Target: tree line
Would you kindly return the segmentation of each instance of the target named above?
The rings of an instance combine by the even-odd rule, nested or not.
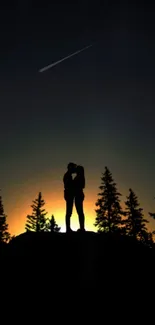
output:
[[[149,222],[144,216],[143,210],[138,202],[138,198],[132,189],[130,187],[128,196],[126,198],[125,205],[125,209],[122,209],[121,204],[121,192],[120,194],[117,188],[117,185],[114,181],[112,174],[109,169],[105,166],[105,170],[101,177],[101,185],[99,186],[100,192],[98,193],[98,197],[95,210],[96,214],[95,221],[94,225],[99,233],[118,234],[131,237],[141,242],[146,245],[151,247],[153,244],[153,236],[155,233],[155,231],[150,232],[147,228],[147,225]],[[43,232],[59,232],[61,228],[57,224],[54,216],[53,215],[49,218],[46,218],[47,213],[44,208],[45,202],[42,197],[42,193],[39,191],[38,197],[32,201],[32,213],[26,217],[26,221],[25,228],[26,231]],[[4,209],[2,201],[2,197],[0,195],[0,242],[9,242],[11,236],[8,230],[7,217],[4,212]],[[155,219],[155,213],[149,212],[149,216]]]
[[[113,179],[112,174],[109,169],[105,166],[105,170],[102,174],[101,180],[101,184],[99,187],[100,191],[98,194],[98,199],[96,203],[97,208],[96,210],[96,216],[95,225],[99,232],[112,233],[117,233],[129,236],[147,245],[152,246],[153,242],[153,236],[155,233],[155,231],[149,232],[146,225],[150,222],[144,217],[143,209],[139,205],[138,198],[134,192],[130,187],[128,196],[126,198],[124,211],[121,206],[121,201],[120,199],[121,195],[118,191],[117,186]],[[155,219],[155,213],[149,212],[149,215]]]
[[[40,191],[38,197],[34,200],[32,206],[31,204],[32,209],[32,213],[31,215],[27,215],[27,219],[25,227],[26,231],[43,232],[43,231],[50,232],[59,232],[61,228],[59,227],[58,226],[54,217],[54,215],[51,216],[51,218],[46,218],[47,213],[44,208],[45,202],[42,197],[42,193]]]

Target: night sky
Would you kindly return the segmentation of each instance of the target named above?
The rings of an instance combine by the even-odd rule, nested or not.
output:
[[[27,214],[32,212],[30,206],[41,190],[49,216],[53,213],[57,221],[64,231],[65,202],[63,198],[63,185],[62,180],[68,162],[72,161],[85,167],[86,180],[85,201],[86,229],[93,229],[95,214],[94,210],[101,173],[106,165],[110,169],[121,193],[123,202],[130,187],[135,191],[147,216],[149,211],[155,212],[155,153],[154,147],[155,133],[155,75],[154,8],[149,5],[128,4],[125,0],[116,4],[112,1],[96,1],[92,4],[85,0],[72,3],[64,4],[59,1],[52,5],[45,0],[40,6],[36,1],[16,1],[16,4],[1,6],[0,17],[1,48],[0,55],[0,137],[1,143],[0,166],[0,185],[5,211],[8,216],[9,229],[12,235],[23,232]],[[70,54],[90,44],[94,44],[91,48],[43,73],[38,73],[39,69]],[[72,229],[77,229],[78,225],[75,212],[72,219]],[[155,222],[151,221],[150,227],[155,229]]]

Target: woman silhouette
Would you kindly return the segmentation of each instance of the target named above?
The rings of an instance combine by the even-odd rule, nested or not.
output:
[[[85,187],[85,181],[84,168],[81,166],[77,166],[76,169],[76,176],[73,181],[74,185],[75,201],[75,205],[79,219],[80,229],[77,231],[85,231],[85,227],[84,226],[85,222],[85,218],[84,214],[83,209],[84,194],[83,190]]]

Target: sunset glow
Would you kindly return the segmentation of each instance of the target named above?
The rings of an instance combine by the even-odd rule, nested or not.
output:
[[[33,200],[37,197],[39,190],[39,184],[36,182],[33,187],[29,187],[27,182],[19,187],[18,186],[11,197],[9,204],[6,205],[8,212],[8,217],[9,227],[12,234],[16,235],[25,231],[25,224],[27,215],[32,213],[31,205]],[[65,224],[65,201],[63,197],[63,186],[62,181],[56,183],[46,179],[45,182],[41,182],[42,194],[43,198],[45,201],[45,205],[44,207],[48,213],[46,217],[50,217],[53,214],[58,224],[61,228],[62,233],[66,231]],[[85,192],[84,210],[85,214],[85,224],[87,230],[95,230],[94,224],[95,218],[95,195],[91,195],[90,190],[86,189]],[[72,216],[71,221],[71,225],[73,230],[77,230],[79,227],[78,216],[75,207],[74,207]],[[50,192],[51,185],[56,187],[54,193]],[[16,206],[14,206],[14,201],[16,201]],[[26,187],[29,189],[26,192]],[[62,198],[59,199],[60,194]],[[18,196],[18,201],[16,200]],[[12,213],[9,212],[12,210]]]
[[[9,228],[12,235],[17,235],[25,231],[26,216],[32,213],[31,205],[33,200],[37,197],[39,190],[39,185],[37,182],[29,187],[28,186],[28,181],[26,183],[16,187],[16,190],[12,194],[10,198],[9,204],[5,204],[6,210],[8,217]],[[62,179],[57,182],[51,182],[51,180],[44,179],[46,180],[41,183],[42,194],[45,201],[45,208],[48,213],[46,217],[51,217],[52,213],[61,229],[61,233],[66,231],[65,224],[65,201],[63,198],[63,188]],[[85,189],[85,198],[84,203],[85,221],[86,229],[89,231],[96,231],[96,228],[94,227],[95,217],[95,203],[97,199],[98,187],[100,180],[95,182],[88,178],[87,183],[88,188]],[[71,219],[71,225],[72,229],[76,231],[79,227],[78,216],[74,206],[73,213]],[[150,223],[148,226],[149,230],[154,227],[155,221],[149,219]],[[126,188],[118,188],[122,194],[128,194]],[[124,208],[125,195],[122,195],[122,208]],[[56,185],[54,193],[50,190],[52,184]],[[149,208],[147,202],[144,207],[146,214]],[[16,205],[14,207],[14,201],[16,201]],[[61,194],[62,198],[58,199]],[[25,190],[27,186],[28,190]],[[153,204],[152,209],[153,211]]]

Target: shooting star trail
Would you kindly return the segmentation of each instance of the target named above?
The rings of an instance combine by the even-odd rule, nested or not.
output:
[[[75,55],[76,55],[81,52],[93,46],[92,45],[92,44],[88,46],[83,48],[82,49],[75,52],[71,54],[66,57],[64,57],[64,58],[53,63],[39,70],[40,73],[41,71],[41,73],[53,67],[66,60],[70,58]]]

